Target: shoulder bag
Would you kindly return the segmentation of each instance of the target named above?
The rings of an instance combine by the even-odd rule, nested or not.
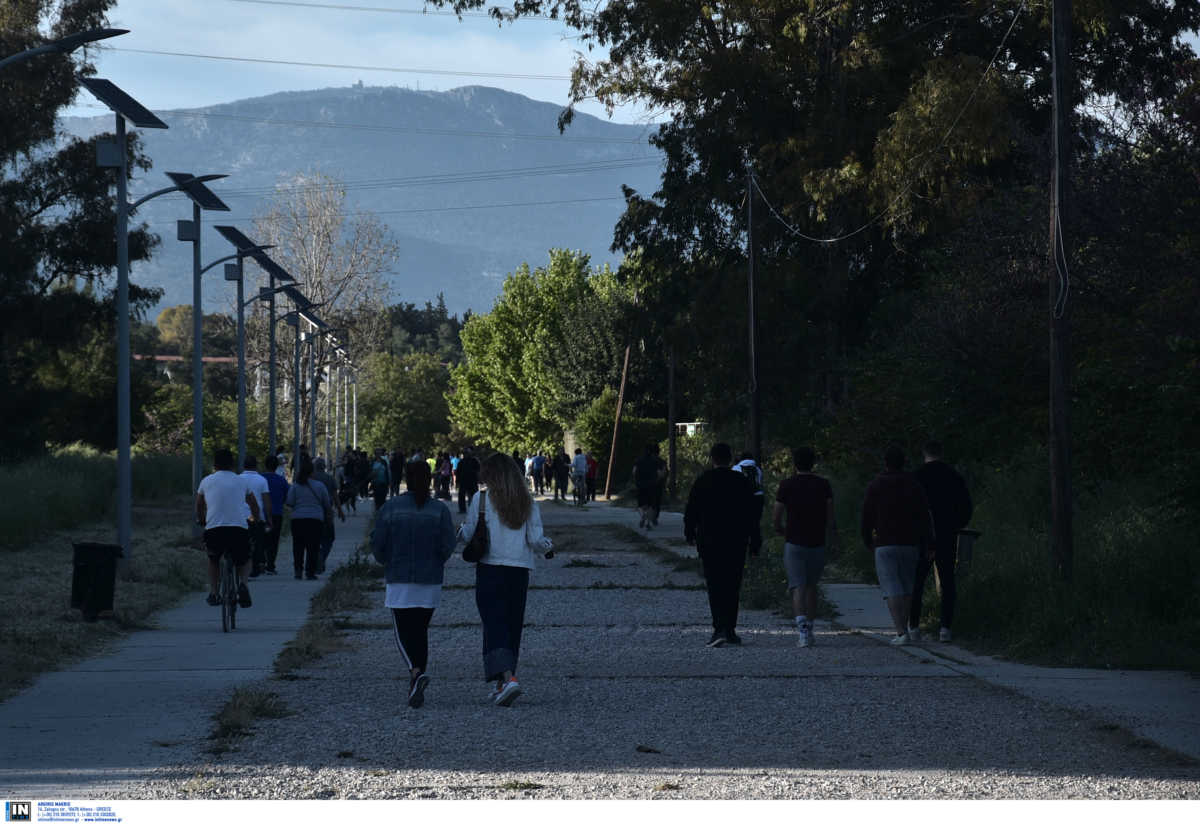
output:
[[[489,538],[485,518],[486,501],[484,497],[487,492],[480,492],[478,521],[472,537],[463,550],[463,559],[470,563],[477,563],[487,554],[489,547]]]

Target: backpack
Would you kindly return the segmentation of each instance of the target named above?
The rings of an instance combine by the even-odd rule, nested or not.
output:
[[[761,490],[758,478],[758,471],[756,466],[752,464],[740,464],[739,467],[742,473],[750,483],[753,489],[754,494],[758,494]]]
[[[388,482],[387,471],[387,465],[381,460],[377,460],[374,464],[373,468],[372,481],[376,486],[386,486]]]

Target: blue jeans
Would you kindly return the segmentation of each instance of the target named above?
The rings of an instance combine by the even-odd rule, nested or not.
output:
[[[476,601],[483,627],[484,680],[498,680],[505,671],[516,672],[521,640],[529,579],[529,569],[480,563],[476,567]]]

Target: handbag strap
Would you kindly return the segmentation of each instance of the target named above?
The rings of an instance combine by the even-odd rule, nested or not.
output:
[[[486,503],[486,491],[479,492],[480,501],[477,525],[477,529],[486,529],[485,513]]]

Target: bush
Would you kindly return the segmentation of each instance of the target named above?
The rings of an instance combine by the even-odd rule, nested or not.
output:
[[[617,393],[607,387],[577,419],[574,430],[578,443],[598,461],[597,488],[603,491],[606,483],[609,455],[611,450],[613,425],[616,409]],[[617,440],[617,452],[613,468],[613,492],[618,493],[631,483],[634,462],[644,453],[646,444],[660,442],[667,430],[667,420],[659,418],[641,418],[628,414],[623,414]],[[633,411],[627,406],[626,413]]]
[[[0,466],[0,546],[19,546],[27,543],[51,528],[61,529],[103,517],[115,510],[116,460],[112,453],[103,453],[91,447],[76,444],[55,450],[50,455],[11,465]],[[190,494],[191,478],[190,458],[186,456],[164,455],[134,455],[132,462],[133,495],[136,500],[165,500],[174,496]]]

